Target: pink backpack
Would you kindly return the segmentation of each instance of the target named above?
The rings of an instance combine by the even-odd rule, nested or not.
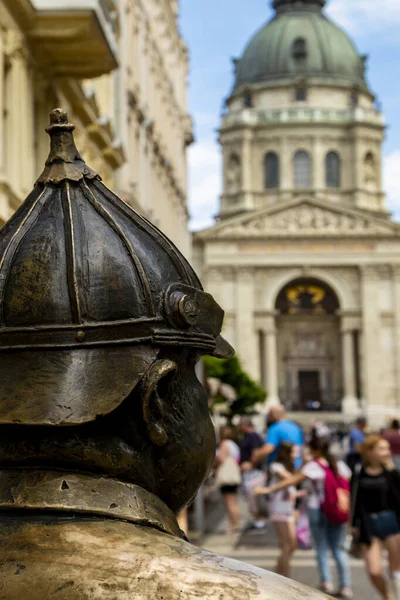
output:
[[[345,524],[350,518],[350,483],[340,475],[336,476],[330,467],[325,465],[319,461],[317,461],[320,467],[324,469],[325,473],[325,496],[320,508],[330,523],[335,524]]]

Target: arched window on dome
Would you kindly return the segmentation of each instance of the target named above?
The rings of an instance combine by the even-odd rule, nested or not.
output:
[[[327,188],[339,188],[341,184],[341,163],[339,153],[332,151],[327,154],[325,160],[326,184]]]
[[[249,92],[245,94],[243,100],[243,104],[245,108],[253,108],[254,104],[253,97],[251,93]]]
[[[301,87],[297,87],[295,91],[295,98],[296,102],[303,102],[307,100],[307,91],[306,87],[302,86]]]
[[[273,152],[268,152],[264,158],[264,184],[266,189],[278,188],[280,184],[280,169],[279,158],[277,154]]]
[[[298,59],[305,58],[307,55],[307,44],[305,39],[300,37],[294,40],[292,48],[292,53],[294,58]]]
[[[356,107],[358,106],[359,102],[359,96],[357,91],[352,91],[350,95],[350,105],[355,108]]]
[[[296,189],[308,189],[312,187],[312,171],[311,160],[310,156],[308,152],[304,150],[300,150],[295,153],[293,162],[294,178],[294,185]]]

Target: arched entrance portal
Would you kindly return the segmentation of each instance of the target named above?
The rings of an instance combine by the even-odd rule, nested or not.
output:
[[[277,312],[276,323],[277,333],[278,382],[280,400],[291,410],[316,410],[331,411],[340,410],[343,396],[339,301],[333,290],[326,284],[315,279],[297,279],[285,286],[278,295],[275,308]]]

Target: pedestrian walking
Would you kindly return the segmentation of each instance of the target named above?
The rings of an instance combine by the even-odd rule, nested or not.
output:
[[[264,445],[260,448],[254,451],[252,457],[253,464],[257,464],[261,461],[266,459],[269,464],[276,461],[280,444],[285,441],[290,442],[295,445],[296,453],[295,465],[298,469],[302,463],[302,450],[304,443],[304,437],[301,428],[296,424],[291,421],[286,419],[286,413],[285,409],[281,404],[270,408],[267,418],[268,427]]]
[[[383,550],[387,551],[389,566],[394,587],[396,600],[400,600],[400,476],[392,459],[389,442],[379,435],[370,435],[365,440],[361,449],[363,460],[363,465],[353,477],[352,488],[354,506],[352,527],[354,536],[360,543],[368,574],[372,583],[383,599],[388,600],[393,597],[384,575],[383,564]]]
[[[352,598],[350,566],[348,556],[343,547],[346,533],[346,525],[350,512],[349,481],[351,477],[351,472],[348,466],[343,462],[338,460],[329,453],[329,443],[325,440],[316,437],[309,443],[312,459],[303,466],[300,473],[296,474],[282,482],[256,491],[267,494],[278,491],[290,486],[295,486],[306,480],[311,481],[310,492],[307,499],[308,513],[311,531],[317,553],[317,560],[321,582],[321,589],[328,594],[333,593],[333,589],[329,555],[330,550],[336,563],[339,577],[340,587],[339,596],[343,598]]]
[[[236,532],[239,528],[240,512],[238,501],[238,491],[241,481],[241,474],[239,465],[240,461],[240,449],[234,440],[234,434],[232,428],[228,427],[222,427],[220,431],[220,444],[215,461],[216,473],[216,482],[220,490],[230,523],[228,533]]]
[[[284,576],[289,577],[290,567],[290,560],[297,547],[297,543],[295,513],[295,505],[297,494],[295,486],[289,486],[289,487],[271,494],[269,504],[271,521],[274,525],[278,539],[281,552],[276,568],[276,573]],[[292,478],[295,470],[296,448],[291,442],[282,442],[279,447],[277,458],[269,467],[270,473],[270,485],[272,486],[279,482],[286,481]]]
[[[244,490],[248,504],[248,509],[253,521],[248,528],[262,529],[265,525],[266,510],[261,511],[260,503],[254,493],[256,487],[264,486],[266,482],[266,472],[262,469],[262,464],[254,465],[252,462],[252,457],[253,451],[263,446],[264,443],[262,438],[257,432],[251,418],[246,416],[241,418],[239,425],[239,430],[243,436],[240,445],[240,466],[242,474],[242,481]]]
[[[355,425],[350,429],[349,436],[349,452],[347,456],[347,463],[351,470],[354,472],[356,466],[361,463],[361,448],[366,436],[365,432],[367,425],[367,418],[360,416],[356,421]]]
[[[391,451],[392,457],[397,469],[400,469],[400,421],[397,419],[393,419],[391,423],[389,428],[384,432],[383,437],[389,442]]]

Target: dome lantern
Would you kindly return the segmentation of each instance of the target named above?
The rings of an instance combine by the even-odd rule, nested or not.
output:
[[[326,0],[273,0],[272,6],[278,14],[284,12],[296,10],[304,10],[308,11],[313,10],[321,11],[321,9],[325,6]]]

